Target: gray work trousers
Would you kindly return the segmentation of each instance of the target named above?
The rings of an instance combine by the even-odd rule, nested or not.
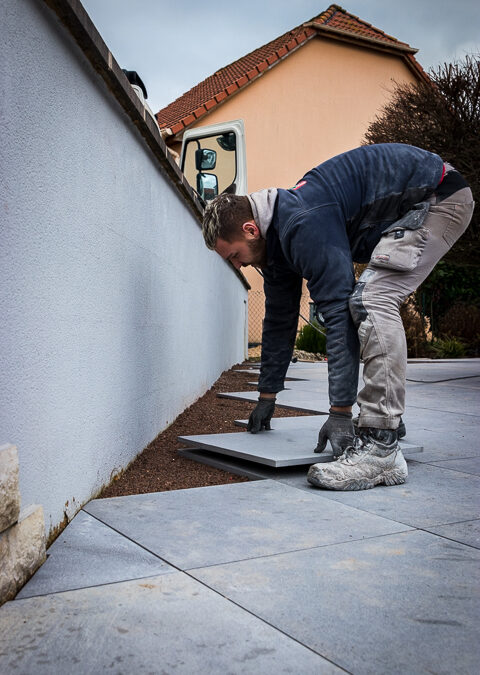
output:
[[[416,229],[402,229],[402,223],[417,226],[411,212],[389,228],[390,232],[383,235],[372,254],[370,262],[358,281],[350,299],[350,310],[358,331],[362,359],[364,364],[363,377],[365,385],[356,398],[360,409],[359,426],[386,429],[397,429],[405,404],[405,391],[407,356],[406,337],[399,311],[402,302],[425,280],[436,264],[447,252],[466,229],[471,219],[474,205],[470,188],[462,188],[439,203],[434,194],[423,206],[425,213],[421,214],[421,204],[418,218],[422,225]]]

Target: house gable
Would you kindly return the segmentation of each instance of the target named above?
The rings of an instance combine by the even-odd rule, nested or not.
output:
[[[214,73],[157,113],[157,119],[163,136],[167,139],[182,134],[184,130],[192,125],[233,96],[316,37],[351,43],[367,48],[394,54],[401,57],[409,68],[414,71],[417,77],[427,77],[413,55],[417,50],[376,28],[370,24],[349,13],[338,5],[330,5],[329,8],[313,19],[297,27]]]

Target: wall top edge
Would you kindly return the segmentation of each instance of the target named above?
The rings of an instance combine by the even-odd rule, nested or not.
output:
[[[126,76],[108,48],[83,6],[79,0],[42,0],[56,15],[80,48],[94,69],[103,79],[109,91],[121,106],[133,123],[160,165],[162,171],[189,207],[200,226],[203,214],[203,207],[195,192],[188,183],[168,150],[157,126],[146,110],[130,84]],[[232,270],[247,289],[251,288],[243,274],[230,265]]]

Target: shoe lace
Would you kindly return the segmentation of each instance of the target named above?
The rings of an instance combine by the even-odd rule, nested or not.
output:
[[[348,446],[343,453],[339,458],[341,460],[347,460],[355,455],[359,455],[363,451],[364,447],[364,441],[361,434],[359,434],[354,436],[352,445]]]

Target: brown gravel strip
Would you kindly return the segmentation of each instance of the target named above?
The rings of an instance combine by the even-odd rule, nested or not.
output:
[[[157,436],[120,476],[102,491],[100,498],[146,493],[246,481],[247,479],[179,456],[177,451],[182,445],[178,440],[178,436],[185,435],[240,432],[244,430],[234,425],[234,420],[247,418],[254,407],[254,403],[218,398],[216,392],[243,391],[254,391],[255,387],[246,383],[256,378],[250,373],[238,373],[233,371],[238,368],[248,367],[248,364],[240,364],[223,373],[210,390],[182,413],[176,419],[169,427]],[[283,409],[276,407],[275,417],[299,416],[307,414]]]

